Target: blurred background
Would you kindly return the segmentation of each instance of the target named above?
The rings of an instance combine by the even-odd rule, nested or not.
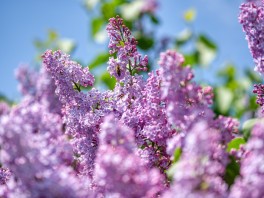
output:
[[[254,116],[258,108],[255,104],[255,98],[252,93],[253,83],[260,82],[259,76],[253,72],[254,65],[241,26],[238,22],[239,6],[244,1],[240,0],[155,0],[44,0],[22,0],[2,0],[0,6],[0,22],[1,26],[0,37],[0,93],[2,100],[6,100],[12,103],[19,101],[20,97],[14,72],[19,65],[26,65],[38,69],[41,64],[40,55],[47,49],[61,49],[70,54],[72,58],[84,66],[89,66],[96,78],[98,89],[113,88],[115,82],[106,72],[106,63],[109,57],[107,48],[108,40],[105,27],[109,18],[118,15],[124,18],[126,24],[132,31],[139,43],[139,48],[142,53],[150,56],[149,71],[158,68],[157,63],[159,52],[173,47],[184,54],[186,60],[185,65],[190,64],[195,69],[196,80],[200,83],[213,86],[215,93],[215,102],[214,109],[216,113],[235,116],[240,119],[244,119]]]

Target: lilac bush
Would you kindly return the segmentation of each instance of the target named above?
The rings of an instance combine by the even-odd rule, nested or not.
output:
[[[263,148],[264,128],[263,123],[259,123],[253,128],[251,136],[246,144],[235,149],[234,142],[242,136],[238,134],[239,123],[236,119],[215,114],[212,109],[213,101],[213,88],[209,86],[202,86],[193,81],[194,73],[189,65],[185,65],[184,56],[173,49],[161,53],[158,63],[160,67],[155,71],[151,71],[146,78],[140,73],[148,69],[148,57],[138,52],[136,40],[121,18],[119,16],[110,19],[106,29],[110,38],[109,47],[110,56],[107,69],[110,75],[117,80],[114,90],[100,91],[93,87],[95,79],[88,67],[83,67],[76,62],[71,60],[70,56],[59,50],[55,51],[48,50],[42,55],[43,63],[39,72],[23,66],[18,69],[16,74],[23,97],[21,103],[14,105],[0,102],[0,142],[1,148],[0,171],[0,197],[7,197],[113,197],[120,198],[149,197],[263,197]],[[255,3],[250,1],[242,5],[239,20],[242,24],[258,72],[264,74],[263,54],[263,44],[264,10],[261,2]],[[260,106],[264,106],[264,86],[258,83],[253,91],[258,95],[257,102]],[[233,175],[231,183],[228,177],[232,163],[241,168],[240,172]],[[150,7],[145,7],[145,12],[153,12],[156,8],[156,1],[148,1],[152,3]]]

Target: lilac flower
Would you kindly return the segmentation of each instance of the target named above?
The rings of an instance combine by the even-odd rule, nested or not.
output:
[[[194,120],[202,118],[212,119],[212,111],[207,107],[211,104],[212,98],[211,89],[206,88],[205,90],[201,87],[189,81],[193,78],[193,73],[189,67],[181,67],[184,60],[183,56],[174,51],[169,50],[165,53],[161,53],[160,59],[159,63],[161,67],[161,87],[162,93],[161,97],[166,103],[167,108],[166,109],[167,114],[169,123],[180,130],[184,130],[188,128],[191,123],[194,123]]]
[[[115,121],[113,116],[111,116],[106,118],[101,127],[100,144],[97,155],[96,161],[95,176],[94,176],[97,187],[97,193],[104,197],[121,197],[125,198],[136,197],[153,197],[163,189],[163,179],[159,173],[159,171],[155,169],[148,169],[143,161],[135,154],[136,143],[135,144],[132,130],[120,124],[119,122]]]
[[[238,133],[238,128],[239,124],[238,120],[235,119],[230,117],[219,116],[215,121],[214,126],[217,129],[221,132],[221,138],[222,138],[221,142],[223,146],[225,146],[234,138],[236,133]]]
[[[220,145],[220,135],[217,130],[211,129],[207,126],[206,122],[199,122],[193,126],[193,128],[189,131],[185,140],[185,146],[180,161],[175,164],[175,172],[173,176],[173,182],[170,189],[162,197],[177,197],[181,198],[186,197],[227,197],[227,186],[221,177],[224,174],[225,168],[219,160],[218,158],[215,158],[215,154],[224,156],[227,155],[223,149]]]
[[[6,184],[6,183],[9,179],[11,175],[10,171],[8,169],[4,168],[0,168],[0,185]]]
[[[111,57],[108,62],[108,66],[109,65],[107,69],[109,71],[110,75],[115,77],[118,81],[122,80],[127,74],[128,76],[128,72],[126,66],[127,63],[125,61],[117,60],[112,57]]]
[[[264,155],[264,127],[263,123],[258,123],[260,124],[256,125],[252,131],[251,136],[245,147],[245,152],[243,157],[241,161],[240,175],[236,180],[231,189],[230,196],[228,197],[232,198],[239,197],[243,198],[250,197],[255,198],[262,197],[264,193],[263,185],[264,173],[263,169]]]
[[[262,107],[263,107],[264,103],[264,85],[260,84],[255,84],[254,87],[253,93],[257,94],[257,98],[256,103],[260,105]],[[262,108],[262,111],[264,114],[264,108]]]
[[[115,60],[112,56],[109,60],[108,65],[108,70],[111,75],[115,77],[119,81],[123,80],[127,76],[132,75],[136,71],[143,71],[147,70],[148,59],[147,56],[142,57],[137,51],[136,44],[137,46],[137,42],[131,34],[130,30],[123,24],[123,20],[118,16],[114,18],[109,19],[109,23],[107,27],[108,36],[110,37],[110,41],[108,46],[110,49],[109,53],[111,54],[118,53]]]
[[[10,110],[10,106],[5,102],[0,101],[0,117],[3,115],[8,114]]]
[[[54,94],[55,90],[55,84],[54,80],[50,77],[43,67],[41,67],[40,71],[34,70],[28,67],[22,66],[16,70],[16,75],[19,82],[19,89],[24,96],[27,97],[31,97],[31,99],[37,101],[46,107],[49,111],[54,113],[61,114],[62,105],[57,96]]]
[[[264,56],[263,58],[264,50],[264,33],[263,29],[264,25],[264,7],[262,6],[258,6],[253,3],[245,3],[241,5],[240,9],[239,22],[242,24],[244,32],[246,33],[246,40],[248,41],[248,45],[253,58],[256,65],[255,70],[263,74],[264,72]]]
[[[77,92],[74,88],[80,91],[80,85],[85,87],[92,86],[94,82],[94,78],[87,67],[83,68],[75,62],[70,60],[68,55],[65,54],[60,51],[53,52],[49,50],[42,56],[43,60],[43,63],[46,69],[55,81],[56,87],[57,85],[56,91],[62,103],[71,103],[78,102],[74,100]]]
[[[9,115],[5,116],[1,119],[0,136],[3,157],[2,158],[4,167],[7,167],[12,173],[13,179],[8,180],[7,185],[9,189],[9,197],[15,196],[16,192],[21,192],[21,197],[86,197],[88,191],[84,191],[84,186],[80,185],[80,180],[74,171],[71,167],[73,161],[72,150],[70,144],[66,140],[61,129],[61,119],[59,115],[47,112],[46,108],[38,103],[34,103],[30,100],[24,100],[21,104],[12,109]]]
[[[246,2],[250,2],[255,4],[256,5],[261,6],[263,2],[263,0],[246,0]]]
[[[63,121],[65,125],[65,133],[71,137],[70,142],[72,144],[76,162],[76,169],[80,174],[92,177],[96,152],[97,151],[99,126],[104,116],[111,111],[112,101],[108,102],[110,97],[109,92],[101,93],[94,88],[87,93],[81,92],[79,85],[86,87],[93,85],[94,79],[88,68],[83,68],[75,62],[71,61],[68,56],[59,51],[54,52],[48,51],[43,55],[44,60],[43,61],[48,72],[55,81],[56,89],[56,93],[63,104]],[[74,89],[74,85],[75,87],[77,90]]]
[[[170,159],[166,152],[166,143],[167,139],[171,137],[174,132],[168,124],[167,120],[165,103],[160,99],[161,93],[160,86],[161,80],[159,75],[159,71],[157,71],[155,76],[154,72],[150,73],[141,95],[141,97],[137,100],[135,109],[134,109],[132,117],[133,117],[138,119],[137,127],[133,127],[136,131],[136,135],[137,141],[138,146],[144,149],[139,149],[140,156],[147,161],[150,166],[151,167],[155,166],[160,168],[163,171],[168,168],[170,163]]]
[[[38,77],[38,73],[35,71],[31,69],[27,66],[23,65],[21,65],[16,71],[15,73],[16,77],[19,82],[19,91],[24,95],[35,95],[36,93],[36,85],[35,87]]]

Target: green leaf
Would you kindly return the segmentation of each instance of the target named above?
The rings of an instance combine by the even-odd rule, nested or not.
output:
[[[57,35],[56,31],[52,30],[49,30],[48,33],[48,39],[49,41],[53,41],[57,39],[58,37],[58,33]]]
[[[68,54],[73,53],[71,52],[75,49],[76,45],[75,42],[71,39],[60,39],[60,41],[59,39],[57,43],[58,49],[59,49]]]
[[[227,114],[229,110],[232,103],[232,101],[234,97],[233,93],[227,88],[225,87],[218,87],[215,89],[216,95],[216,104],[218,111],[222,114]]]
[[[195,53],[188,54],[184,54],[184,56],[185,60],[184,65],[189,65],[194,66],[198,64],[198,59],[199,61],[198,54],[197,52],[193,52]]]
[[[176,46],[177,48],[182,46],[188,42],[189,41],[190,41],[193,35],[192,31],[189,29],[185,29],[181,32],[180,32],[176,39],[175,44],[176,42]]]
[[[177,167],[177,163],[173,164],[166,170],[166,174],[169,180],[172,181],[173,176],[176,171]]]
[[[173,163],[176,163],[180,158],[182,153],[182,149],[180,148],[176,148],[174,152],[174,156]]]
[[[91,69],[91,70],[95,68],[100,65],[104,64],[109,60],[109,56],[111,56],[107,53],[100,53],[89,65],[89,69]]]
[[[38,39],[37,38],[34,42],[34,46],[39,50],[41,50],[43,47],[43,42]]]
[[[111,1],[105,2],[101,4],[101,13],[105,20],[108,21],[109,18],[114,17],[119,13],[116,12],[118,7],[126,1],[122,0],[113,0]]]
[[[15,103],[4,95],[0,93],[0,102],[5,102],[9,104],[10,105],[14,104]]]
[[[245,144],[246,142],[244,138],[240,137],[236,138],[235,138],[228,143],[227,147],[227,151],[230,152],[232,148],[233,149],[237,150],[239,149],[241,144]]]
[[[230,161],[226,168],[225,174],[224,176],[224,180],[228,185],[229,189],[231,187],[234,182],[236,178],[240,173],[240,168],[239,164],[238,164],[233,156],[229,156]]]
[[[196,47],[199,54],[199,62],[202,66],[206,66],[210,64],[215,58],[216,56],[217,48],[214,42],[210,40],[207,36],[203,35],[201,35],[197,38],[196,43]]]
[[[152,23],[157,24],[159,24],[159,20],[155,15],[151,14],[149,14],[150,18],[152,22]]]
[[[149,49],[153,46],[154,42],[153,38],[145,36],[140,36],[142,37],[137,38],[138,43],[138,47],[144,50],[148,50]]]
[[[251,131],[256,124],[259,123],[264,122],[264,118],[255,118],[245,121],[242,127],[243,134],[246,140],[249,138]]]
[[[174,174],[177,168],[177,162],[178,162],[180,158],[182,153],[182,149],[180,148],[176,148],[174,152],[174,156],[173,161],[170,167],[166,171],[167,177],[168,175],[169,180],[172,180]]]
[[[94,37],[101,29],[104,24],[104,20],[101,18],[93,18],[91,22],[91,26],[92,36]]]
[[[129,21],[133,21],[137,19],[139,16],[141,12],[141,10],[144,5],[144,1],[140,1],[136,0],[138,1],[132,1],[131,3],[127,3],[121,6],[120,5],[121,14],[124,19]]]
[[[222,77],[226,79],[226,81],[231,81],[235,80],[236,74],[236,68],[233,64],[229,63],[223,68],[223,69],[218,72],[218,74],[221,78]]]
[[[91,10],[94,8],[96,8],[94,7],[98,4],[96,3],[99,3],[100,0],[84,0],[84,7],[85,5],[86,9]]]
[[[247,69],[246,71],[246,75],[248,76],[251,81],[259,83],[261,82],[261,78],[259,74],[258,76],[257,73],[252,71],[252,70]]]
[[[101,78],[102,82],[104,82],[107,87],[112,90],[114,89],[116,82],[115,78],[111,77],[109,73],[107,72],[106,72],[102,74]]]

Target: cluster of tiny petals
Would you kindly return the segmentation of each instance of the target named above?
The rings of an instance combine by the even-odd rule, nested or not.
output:
[[[137,45],[137,41],[135,39],[131,34],[130,30],[124,25],[123,20],[118,15],[117,17],[109,19],[109,23],[106,28],[110,41],[108,46],[110,49],[109,53],[112,54],[116,53],[116,60],[112,56],[108,62],[108,68],[109,74],[113,76],[119,81],[125,78],[125,76],[131,75],[135,71],[146,71],[147,69],[148,60],[147,56],[142,57],[142,55],[138,53],[136,45]]]
[[[107,70],[109,71],[110,75],[115,77],[118,81],[122,80],[127,74],[128,76],[128,72],[126,67],[126,63],[125,61],[117,60],[112,57],[111,57],[108,62],[108,66]]]
[[[11,171],[10,173],[9,169],[4,168],[0,168],[0,185],[6,184],[6,183],[9,179],[11,175]]]
[[[39,77],[37,72],[29,68],[29,66],[25,65],[20,65],[18,69],[15,71],[15,75],[17,79],[20,83],[19,82],[19,87],[18,87],[20,92],[24,95],[35,95],[37,90],[36,89],[36,85],[35,87],[38,77]]]
[[[228,164],[227,143],[233,139],[238,127],[238,122],[232,118],[220,116],[216,119],[210,107],[213,101],[213,91],[211,87],[203,87],[191,81],[194,76],[190,67],[183,67],[184,57],[180,54],[172,50],[162,53],[159,62],[161,68],[154,72],[149,73],[147,80],[135,72],[147,69],[148,58],[138,53],[135,39],[120,17],[110,19],[107,29],[110,40],[110,54],[114,55],[109,59],[108,68],[110,75],[115,77],[118,81],[113,91],[100,92],[94,88],[86,92],[81,92],[81,87],[93,86],[94,78],[88,68],[83,68],[60,51],[53,52],[49,50],[42,56],[44,69],[37,72],[30,78],[30,70],[24,69],[18,76],[23,87],[24,97],[21,103],[13,107],[7,107],[0,102],[0,134],[1,158],[0,185],[0,197],[118,197],[122,198],[149,197],[228,197],[227,184],[223,181],[226,165]],[[260,124],[254,128],[251,138],[240,157],[241,167],[241,175],[231,191],[231,197],[257,197],[262,194],[262,174],[264,126]],[[179,160],[174,165],[176,169],[170,184],[165,174],[172,162],[174,154],[176,148],[180,148],[182,153]],[[258,84],[255,88],[259,103],[263,104],[264,87]],[[250,4],[252,8],[259,10],[256,6]],[[3,186],[9,187],[3,190]]]
[[[61,119],[59,115],[48,112],[48,109],[44,106],[37,102],[32,102],[31,98],[25,98],[18,106],[14,107],[10,113],[1,120],[0,135],[2,152],[3,156],[1,160],[4,166],[8,168],[16,179],[14,184],[12,184],[12,178],[5,183],[10,188],[15,188],[21,191],[21,197],[45,197],[43,196],[52,197],[60,196],[67,197],[85,197],[86,192],[82,190],[82,186],[78,185],[79,180],[71,167],[73,157],[71,147],[67,141],[63,136],[61,125]],[[14,193],[11,189],[7,197],[14,197]],[[71,180],[66,182],[65,178]]]
[[[208,127],[205,122],[201,122],[194,125],[194,126],[187,135],[185,142],[185,146],[180,161],[176,165],[176,170],[173,177],[173,183],[171,187],[162,197],[181,197],[179,198],[188,197],[219,197],[219,198],[227,196],[227,187],[221,177],[223,175],[225,167],[215,158],[215,153],[222,153],[224,156],[224,150],[218,146],[220,141],[220,134],[216,131],[209,128]]]
[[[97,188],[98,194],[102,193],[102,196],[109,197],[113,196],[114,197],[126,198],[139,197],[153,197],[163,190],[164,187],[163,182],[163,178],[157,169],[148,169],[145,163],[136,154],[135,140],[133,136],[133,131],[116,120],[115,120],[113,114],[105,118],[104,122],[101,126],[100,143],[98,150],[95,169],[94,178]]]
[[[128,47],[130,46],[123,46],[125,41],[126,42],[131,43],[134,51],[131,52],[137,51],[135,49],[137,43],[135,39],[132,36],[131,38],[131,33],[129,29],[124,25],[123,20],[123,19],[118,16],[117,17],[109,19],[109,23],[106,29],[108,31],[108,35],[110,38],[110,42],[108,46],[110,50],[110,54],[112,54],[119,51],[125,47],[129,48]]]
[[[255,84],[254,87],[253,93],[257,94],[257,98],[256,103],[260,105],[261,106],[263,106],[264,104],[264,85],[262,84]],[[263,107],[262,112],[264,112],[264,108]]]
[[[263,2],[263,0],[246,0],[246,2],[253,3],[256,5],[261,6],[262,6]]]
[[[264,123],[258,123],[252,131],[251,136],[244,149],[243,157],[240,162],[241,163],[240,174],[241,176],[238,177],[235,182],[231,189],[230,196],[228,197],[232,198],[239,197],[243,198],[250,197],[262,197],[264,193],[263,185],[264,173],[263,169],[264,153]]]
[[[134,143],[135,142],[134,135],[133,131],[125,126],[121,125],[117,119],[116,120],[113,114],[111,114],[105,118],[103,123],[101,124],[101,128],[100,139],[99,137],[100,144],[108,144],[114,146],[112,147],[121,146],[131,151],[135,150],[136,146]]]
[[[238,133],[238,128],[239,124],[238,120],[235,119],[230,117],[219,116],[215,121],[214,126],[217,129],[221,132],[222,139],[221,143],[223,144],[221,145],[226,145],[236,136],[234,135]]]
[[[88,68],[82,68],[79,64],[75,62],[70,60],[68,55],[64,54],[63,52],[59,51],[52,52],[51,50],[47,50],[43,55],[42,57],[43,59],[43,63],[45,67],[48,72],[53,78],[57,87],[56,91],[60,97],[60,100],[64,103],[71,99],[72,96],[76,95],[76,91],[72,88],[75,86],[78,86],[78,84],[85,87],[90,86],[92,86],[94,82],[94,78],[92,74],[90,73]]]
[[[241,5],[240,9],[241,11],[239,17],[239,22],[242,24],[244,32],[246,33],[246,38],[248,42],[248,45],[256,65],[255,69],[259,72],[263,74],[264,74],[264,55],[263,57],[264,51],[264,8],[263,6],[259,6],[253,3],[245,3]]]
[[[59,97],[54,94],[56,88],[53,80],[49,74],[46,71],[43,66],[38,70],[30,68],[31,67],[27,66],[21,65],[16,71],[16,77],[19,82],[18,88],[25,98],[26,97],[31,97],[31,99],[37,101],[48,108],[47,109],[50,111],[54,113],[61,114],[61,109],[62,105],[58,98]]]
[[[211,87],[203,88],[190,81],[194,77],[190,67],[182,67],[184,60],[182,55],[172,50],[168,50],[167,52],[161,54],[159,63],[161,67],[160,71],[161,75],[161,89],[162,93],[161,97],[167,104],[166,114],[167,114],[169,123],[175,127],[181,130],[186,130],[196,119],[205,118],[210,120],[213,116],[212,111],[208,108],[212,101],[213,96]]]
[[[0,101],[0,117],[3,115],[8,114],[10,110],[10,106],[5,102]]]

